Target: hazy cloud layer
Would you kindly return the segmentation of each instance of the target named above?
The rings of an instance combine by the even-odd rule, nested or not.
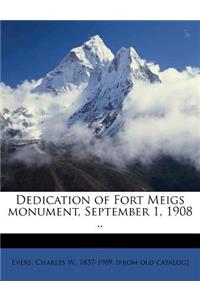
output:
[[[25,106],[34,116],[36,124],[37,130],[44,140],[58,144],[67,145],[71,145],[73,149],[74,155],[82,157],[89,155],[95,155],[106,161],[111,161],[116,164],[123,166],[130,163],[130,161],[139,160],[145,163],[150,163],[158,154],[167,154],[179,159],[183,158],[193,163],[196,167],[200,168],[200,128],[199,124],[200,118],[200,68],[187,67],[184,71],[180,72],[173,68],[161,72],[159,66],[149,62],[150,69],[159,75],[162,83],[150,84],[139,82],[135,84],[133,92],[130,93],[125,100],[122,112],[119,118],[124,125],[120,132],[113,138],[107,137],[100,139],[95,139],[91,130],[87,128],[86,124],[76,124],[69,128],[67,122],[69,116],[82,104],[81,91],[72,92],[55,96],[48,94],[42,94],[40,95],[31,93],[31,89],[36,85],[36,82],[25,82],[14,90],[2,84],[0,86],[0,92],[3,102],[3,106],[13,110],[20,106]],[[22,158],[26,156],[26,160],[31,161],[31,155],[27,156],[23,153]]]

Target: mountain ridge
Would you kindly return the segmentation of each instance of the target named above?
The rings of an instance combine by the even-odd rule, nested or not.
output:
[[[99,36],[95,35],[82,45],[72,49],[66,54],[57,67],[48,73],[44,78],[40,80],[38,85],[33,88],[31,92],[36,95],[43,94],[56,96],[55,101],[59,101],[59,96],[65,96],[66,105],[70,94],[78,91],[81,101],[79,107],[70,115],[68,120],[66,119],[66,123],[69,127],[76,123],[84,122],[93,131],[94,135],[101,137],[114,134],[120,129],[123,124],[120,119],[124,101],[129,93],[134,90],[134,86],[137,81],[141,81],[145,83],[156,83],[160,82],[159,77],[150,70],[146,61],[140,57],[133,47],[127,48],[123,47],[114,55]],[[22,115],[18,114],[19,121],[16,118],[16,114],[10,113],[11,117],[15,115],[15,118],[9,117],[9,123],[6,115],[2,112],[0,119],[1,127],[3,130],[2,138],[10,137],[23,138],[31,137],[31,126],[34,124],[33,134],[41,132],[40,127],[38,131],[36,126],[41,126],[45,120],[42,116],[41,122],[34,122],[34,116],[29,120],[26,115],[33,115],[28,106],[26,114],[24,114],[22,106]],[[43,115],[48,117],[48,112]],[[66,111],[63,110],[63,116]]]
[[[60,92],[65,92],[74,88],[85,88],[89,82],[91,74],[98,66],[98,71],[101,72],[107,66],[108,62],[112,60],[113,56],[112,52],[106,46],[101,38],[97,35],[93,36],[81,46],[71,49],[64,57],[55,69],[49,72],[43,79],[41,84],[35,88],[33,92],[40,92],[38,93],[51,92],[57,94]]]
[[[4,107],[0,114],[1,142],[2,189],[6,191],[34,191],[57,191],[61,190],[76,191],[111,191],[150,191],[154,190],[159,191],[199,191],[200,173],[194,164],[193,159],[171,152],[163,151],[162,147],[155,149],[155,157],[151,146],[158,141],[154,140],[148,145],[148,139],[155,136],[155,125],[151,123],[151,116],[156,114],[156,118],[162,121],[165,112],[137,112],[137,104],[127,113],[128,96],[134,105],[137,97],[132,97],[132,92],[137,94],[138,90],[146,87],[144,105],[148,104],[148,85],[161,83],[159,76],[152,72],[147,62],[141,58],[134,48],[121,48],[114,56],[99,36],[93,36],[81,46],[71,49],[64,57],[55,69],[51,71],[39,81],[37,86],[28,91],[28,97],[24,97],[19,106],[12,109]],[[143,124],[150,116],[150,123],[145,127],[131,127],[127,137],[126,126],[130,120],[134,122],[138,120]],[[167,145],[168,141],[162,134],[168,129],[165,122],[160,132],[162,144],[157,146]],[[15,95],[15,90],[10,89],[8,94],[16,100],[20,99],[20,92]],[[73,103],[69,101],[71,95],[78,94]],[[137,140],[142,143],[142,147],[137,149]],[[78,102],[74,109],[69,108]],[[134,157],[134,151],[140,155]],[[151,155],[145,158],[146,153]],[[159,105],[159,100],[154,106]],[[173,138],[172,144],[176,145]],[[131,149],[128,142],[131,141]],[[159,126],[160,122],[155,122]]]

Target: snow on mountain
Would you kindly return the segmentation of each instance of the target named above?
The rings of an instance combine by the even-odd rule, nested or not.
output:
[[[39,136],[39,132],[40,130],[34,115],[27,110],[29,109],[22,107],[17,108],[19,109],[14,110],[10,110],[6,108],[4,108],[2,112],[0,114],[0,123],[1,135],[1,139],[6,140],[18,139],[26,140],[37,139]]]
[[[74,48],[68,53],[54,70],[48,73],[39,86],[34,89],[34,92],[44,93],[45,92],[52,92],[56,94],[60,92],[65,92],[69,90],[78,89],[82,89],[86,88],[90,80],[94,84],[101,79],[102,73],[106,68],[113,57],[112,53],[106,46],[102,40],[98,35],[92,37],[80,47]]]
[[[158,76],[151,72],[145,61],[141,59],[135,50],[132,48],[121,48],[111,62],[109,66],[104,73],[101,80],[97,85],[91,96],[88,99],[87,103],[83,105],[83,107],[71,117],[70,123],[72,124],[78,121],[83,121],[88,123],[94,130],[96,134],[101,135],[115,122],[122,109],[124,99],[125,99],[129,92],[133,89],[135,81],[142,80],[142,81],[151,83],[160,81]],[[119,119],[117,122],[116,129],[119,127]]]
[[[64,94],[64,101],[67,101],[69,94],[74,94],[78,92],[80,103],[79,107],[75,105],[75,114],[68,109],[68,115],[72,114],[68,121],[68,125],[72,125],[77,122],[85,122],[93,131],[97,136],[112,135],[120,129],[122,125],[122,118],[120,118],[124,101],[127,96],[134,88],[135,82],[139,80],[145,82],[152,83],[160,81],[159,77],[150,70],[146,61],[142,59],[132,47],[128,48],[121,48],[115,56],[110,51],[99,36],[97,35],[92,37],[81,46],[72,49],[63,59],[56,68],[47,74],[42,80],[38,81],[38,85],[31,91],[37,96],[44,95],[52,99],[56,95],[55,99],[56,103]],[[27,108],[21,107],[13,111],[4,109],[0,116],[1,138],[16,138],[20,139],[35,138],[39,138],[44,120],[48,118],[48,110],[44,113],[35,113],[35,116],[29,112]],[[63,107],[62,115],[66,114],[65,104]],[[41,112],[43,107],[41,103]],[[40,105],[38,101],[36,105]]]

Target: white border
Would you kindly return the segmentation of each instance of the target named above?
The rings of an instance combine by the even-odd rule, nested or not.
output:
[[[95,3],[95,0],[79,0],[74,1],[60,0],[53,1],[31,0],[1,0],[0,20],[59,20],[71,20],[75,19],[88,20],[121,20],[125,19],[134,20],[146,19],[165,20],[184,20],[199,19],[199,0],[170,0],[166,1],[158,0],[123,0],[121,4],[116,1],[107,0],[102,0]],[[146,299],[161,300],[177,299],[186,300],[190,299],[194,300],[199,299],[200,290],[200,286],[199,282],[97,282],[15,282],[1,282],[0,291],[3,299],[9,300],[12,299],[18,300],[53,299],[85,299],[89,300],[110,299]]]
[[[141,20],[149,19],[162,20],[182,20],[199,19],[199,0],[170,0],[166,1],[158,0],[124,0],[120,1],[114,0],[78,0],[74,1],[60,0],[53,1],[41,0],[1,0],[0,20],[21,20],[55,20],[59,19],[66,20],[74,20],[78,19],[83,20]]]
[[[30,300],[41,299],[56,300],[54,299],[64,300],[68,299],[73,300],[94,300],[111,299],[116,300],[120,299],[133,300],[139,300],[143,299],[148,300],[167,300],[171,299],[173,300],[177,299],[186,300],[190,299],[195,300],[199,300],[199,296],[200,286],[199,282],[155,282],[114,282],[109,282],[1,282],[1,291],[2,299],[9,300],[13,299],[18,300]]]

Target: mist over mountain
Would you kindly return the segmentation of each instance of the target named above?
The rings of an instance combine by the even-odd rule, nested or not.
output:
[[[26,100],[21,105],[11,112],[5,106],[1,116],[2,128],[6,127],[6,120],[8,120],[8,133],[12,138],[15,133],[18,138],[23,137],[34,123],[27,120],[28,110],[34,110],[36,105],[38,106],[34,114],[36,120],[36,114],[41,117],[41,124],[48,115],[49,109],[54,109],[56,115],[57,109],[57,102],[59,102],[60,108],[69,118],[69,122],[65,121],[70,125],[82,122],[87,123],[88,127],[93,129],[96,135],[101,135],[107,133],[110,135],[109,128],[114,123],[118,123],[117,117],[122,110],[124,100],[133,88],[137,81],[141,81],[145,83],[153,83],[160,82],[159,76],[153,73],[148,66],[145,60],[141,59],[137,53],[132,47],[128,48],[121,48],[114,57],[112,53],[106,46],[100,37],[97,35],[92,37],[80,47],[74,48],[65,56],[55,69],[51,71],[42,79],[37,82],[33,81],[33,88],[28,91],[22,87],[22,92],[28,92],[28,96],[32,97],[32,102]],[[18,101],[13,100],[17,105],[20,101],[20,92],[21,86],[14,93]],[[6,94],[5,88],[9,90],[6,92],[13,96],[13,91],[5,86],[3,94]],[[69,106],[75,106],[74,112],[69,116],[70,111]],[[16,120],[16,111],[21,113]],[[47,104],[43,98],[48,97]],[[4,138],[7,135],[3,129],[3,131]],[[37,98],[41,99],[40,104]],[[11,118],[12,122],[14,129],[11,125]],[[111,131],[116,131],[113,127]]]
[[[2,160],[3,167],[7,168],[8,175],[4,174],[5,189],[9,189],[6,178],[13,177],[13,183],[18,179],[18,168],[22,173],[22,178],[26,177],[27,168],[32,170],[30,178],[42,168],[48,179],[46,189],[50,189],[50,182],[55,182],[55,177],[59,176],[61,182],[67,175],[68,169],[82,181],[82,189],[88,189],[117,190],[118,186],[123,190],[159,190],[159,181],[163,191],[168,188],[182,190],[187,180],[189,188],[195,190],[200,189],[199,173],[200,167],[200,131],[199,127],[200,107],[200,69],[188,66],[182,72],[172,68],[160,72],[159,66],[140,57],[134,48],[122,48],[114,55],[104,43],[100,37],[97,35],[92,37],[81,46],[74,48],[66,54],[59,64],[43,78],[29,82],[25,82],[13,89],[0,82],[0,92],[2,100],[2,105],[0,117]],[[171,172],[174,177],[182,178],[176,185],[169,185],[169,179]],[[62,182],[63,189],[78,189],[78,183],[70,187]],[[156,181],[152,179],[152,170],[156,170],[159,176],[155,175]],[[165,178],[161,175],[162,168],[167,169]],[[187,176],[183,178],[178,170],[184,170]],[[126,178],[127,182],[123,189],[122,178]],[[94,184],[92,189],[89,182]],[[161,179],[167,178],[165,183]]]

